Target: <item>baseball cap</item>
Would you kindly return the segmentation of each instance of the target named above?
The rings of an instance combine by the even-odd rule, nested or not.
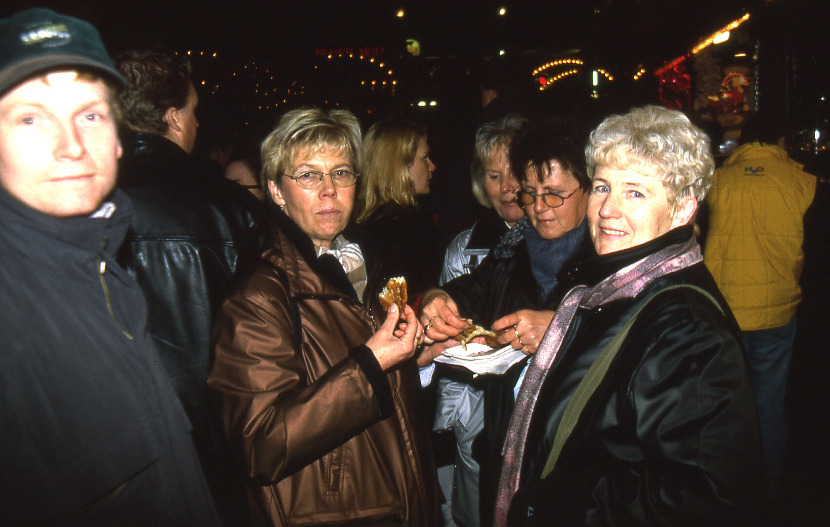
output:
[[[121,85],[126,84],[107,52],[97,30],[87,22],[43,8],[34,8],[17,13],[9,18],[0,20],[0,96],[33,75],[64,67],[78,67],[94,70]]]

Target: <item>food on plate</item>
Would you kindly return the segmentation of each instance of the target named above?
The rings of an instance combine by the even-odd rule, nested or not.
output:
[[[500,347],[500,345],[496,339],[497,335],[494,331],[485,328],[474,323],[471,319],[467,319],[468,326],[453,338],[461,342],[462,349],[466,350],[466,344],[476,337],[483,336],[487,345],[493,348]]]
[[[384,310],[388,310],[392,304],[397,304],[400,313],[403,313],[407,300],[407,285],[404,276],[390,278],[385,286],[379,295],[379,300],[381,305]]]

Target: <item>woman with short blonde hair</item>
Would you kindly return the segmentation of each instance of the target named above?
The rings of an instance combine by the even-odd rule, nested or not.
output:
[[[423,339],[423,331],[411,307],[381,309],[376,295],[361,303],[366,285],[365,265],[359,245],[342,236],[353,210],[361,148],[359,121],[348,112],[305,109],[288,112],[262,145],[265,189],[280,211],[274,211],[271,240],[261,255],[261,264],[223,306],[214,327],[215,345],[214,362],[207,384],[218,396],[225,435],[245,462],[253,525],[434,525],[439,521],[435,477],[420,399],[416,367],[411,359]],[[396,329],[399,320],[406,321],[406,328]]]

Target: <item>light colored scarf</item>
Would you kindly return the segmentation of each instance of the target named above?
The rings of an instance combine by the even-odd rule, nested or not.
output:
[[[332,241],[331,248],[327,249],[314,245],[318,258],[323,254],[330,254],[336,258],[345,272],[359,299],[362,297],[367,284],[367,275],[364,257],[360,248],[357,243],[349,242],[341,234]]]
[[[534,356],[531,360],[517,396],[515,407],[511,415],[503,451],[504,457],[497,495],[494,523],[496,527],[507,526],[507,514],[512,500],[519,486],[527,435],[540,389],[557,355],[578,308],[592,309],[622,298],[634,298],[647,286],[656,279],[703,261],[697,240],[692,236],[688,241],[667,247],[617,271],[591,288],[581,285],[570,290],[561,303]]]

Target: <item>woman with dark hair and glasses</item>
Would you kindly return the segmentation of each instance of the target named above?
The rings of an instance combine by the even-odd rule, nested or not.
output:
[[[274,212],[273,236],[258,269],[224,304],[214,329],[215,361],[207,383],[218,394],[225,434],[244,462],[254,525],[425,526],[440,523],[436,476],[420,401],[418,373],[412,358],[424,334],[411,307],[375,309],[376,321],[359,298],[366,287],[365,264],[360,247],[342,235],[352,212],[362,154],[360,125],[349,111],[306,109],[288,112],[262,144],[263,179],[270,200],[282,210]],[[401,318],[407,325],[396,328]]]
[[[563,294],[556,288],[557,274],[562,267],[582,255],[587,233],[585,219],[588,193],[590,188],[583,152],[586,136],[577,125],[556,120],[529,123],[518,132],[509,149],[510,163],[520,181],[519,197],[527,216],[503,236],[497,245],[476,269],[426,293],[420,317],[429,340],[434,342],[420,358],[434,357],[447,347],[458,343],[452,339],[467,325],[465,318],[500,332],[498,340],[531,355],[535,352]],[[481,467],[480,475],[482,524],[492,515],[492,505],[500,464],[498,450],[513,403],[513,390],[525,362],[521,362],[504,375],[473,381],[485,389],[484,434],[477,439],[488,453],[483,456],[481,448],[473,447]]]

